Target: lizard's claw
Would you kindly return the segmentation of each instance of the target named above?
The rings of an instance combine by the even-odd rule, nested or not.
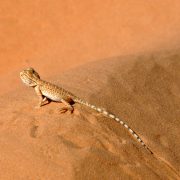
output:
[[[65,107],[64,107],[60,109],[60,113],[65,113],[68,109]]]
[[[74,109],[72,106],[70,107],[64,107],[60,109],[60,113],[64,113],[68,111],[71,111],[69,112],[73,113]]]

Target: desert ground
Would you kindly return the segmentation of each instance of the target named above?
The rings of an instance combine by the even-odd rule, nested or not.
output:
[[[180,85],[180,2],[176,0],[157,1],[141,0],[137,1],[131,0],[107,1],[63,1],[51,0],[23,1],[19,0],[13,1],[8,0],[0,2],[0,94],[1,98],[0,105],[0,180],[23,180],[90,179],[108,179],[180,179]],[[150,154],[122,125],[85,106],[78,104],[74,105],[75,110],[73,114],[68,113],[62,114],[58,111],[63,105],[59,103],[51,102],[47,105],[37,109],[38,98],[33,89],[24,85],[19,77],[19,72],[28,67],[32,67],[40,74],[41,78],[58,85],[87,101],[111,112],[128,124],[143,140],[154,153]]]

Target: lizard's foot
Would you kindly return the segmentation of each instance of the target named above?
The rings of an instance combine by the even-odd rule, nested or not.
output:
[[[34,107],[37,109],[39,109],[42,105],[42,101],[40,101],[37,106]]]
[[[64,107],[60,109],[60,113],[64,113],[68,111],[70,111],[72,114],[74,110],[75,109],[71,106],[67,106],[69,107]]]
[[[41,103],[41,107],[42,106],[49,104],[51,102],[47,99]]]
[[[49,104],[49,101],[45,96],[44,99],[40,99],[40,100],[37,106],[34,107],[37,109],[38,109],[42,106],[47,105],[45,104]]]

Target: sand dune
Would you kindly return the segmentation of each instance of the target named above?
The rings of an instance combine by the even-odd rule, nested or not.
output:
[[[0,80],[1,84],[0,91],[0,95],[17,87],[19,80],[14,74],[18,73],[23,68],[31,66],[39,69],[46,77],[55,75],[88,62],[115,56],[134,54],[142,52],[180,47],[180,18],[179,14],[180,4],[179,0],[160,0],[155,2],[148,0],[140,0],[136,1],[132,0],[111,0],[99,1],[95,0],[87,1],[81,1],[35,0],[37,1],[28,0],[24,1],[20,0],[15,1],[7,0],[0,2],[0,39],[2,43],[0,43]]]
[[[180,155],[179,123],[180,111],[180,35],[179,0],[153,1],[142,0],[94,1],[67,1],[29,0],[23,1],[19,0],[13,1],[7,0],[0,2],[0,96],[0,180],[13,179],[31,180],[41,179],[45,180],[70,179],[154,179],[179,179]],[[106,109],[120,117],[138,133],[143,140],[154,153],[152,157],[121,125],[83,106],[76,104],[74,114],[59,114],[58,110],[62,105],[58,103],[52,103],[39,109],[33,109],[37,102],[37,98],[33,90],[23,85],[19,77],[19,71],[32,65],[43,78],[60,85],[82,98],[90,102]]]
[[[80,97],[89,101],[89,102],[105,108],[121,118],[135,130],[152,150],[154,155],[149,154],[121,125],[108,118],[104,117],[96,112],[80,105],[76,104],[74,114],[59,114],[60,103],[53,102],[39,109],[33,108],[37,103],[37,98],[33,90],[23,85],[12,93],[8,93],[1,97],[0,108],[0,166],[1,168],[0,179],[107,179],[176,179],[180,178],[178,174],[180,165],[180,143],[179,133],[180,127],[179,123],[180,95],[180,55],[179,50],[171,52],[155,53],[144,55],[124,57],[118,57],[86,64],[60,75],[45,79],[62,86]],[[39,72],[43,80],[43,73]]]

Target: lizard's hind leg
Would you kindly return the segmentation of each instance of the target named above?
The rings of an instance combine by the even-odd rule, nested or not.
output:
[[[63,99],[60,101],[66,106],[60,109],[61,114],[62,113],[65,113],[66,111],[70,111],[72,114],[74,110],[74,107],[67,101]]]

